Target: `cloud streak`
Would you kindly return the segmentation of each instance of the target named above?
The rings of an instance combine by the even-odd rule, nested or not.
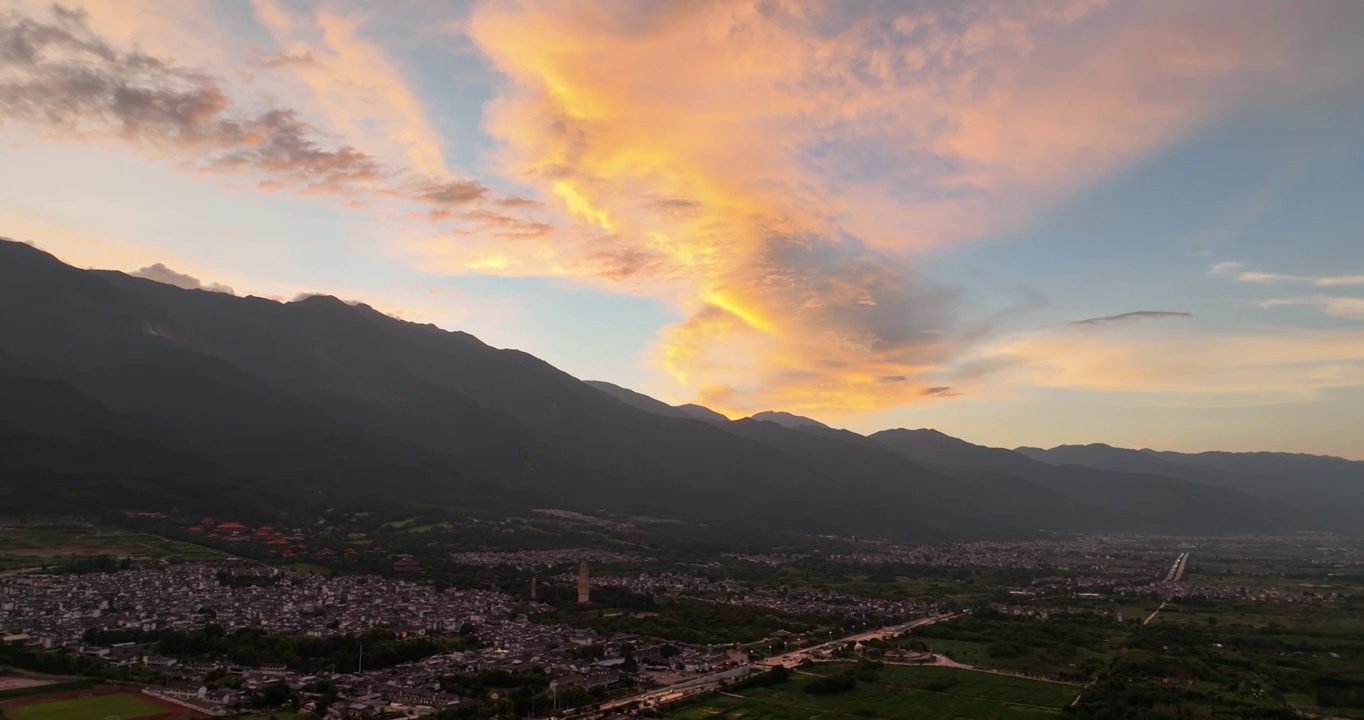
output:
[[[338,196],[356,207],[384,198],[425,206],[436,219],[459,218],[458,213],[495,200],[488,188],[477,181],[424,174],[389,165],[372,155],[323,135],[291,109],[262,103],[254,110],[233,101],[216,77],[136,50],[121,49],[92,31],[84,13],[54,6],[43,19],[11,11],[0,15],[0,123],[16,123],[39,128],[62,139],[122,141],[160,158],[172,160],[198,173],[241,176],[253,179],[261,190]],[[519,218],[499,211],[502,224],[513,224]]]
[[[1094,333],[1076,327],[1016,337],[991,346],[980,356],[1003,364],[993,379],[998,385],[1073,389],[1122,394],[1154,405],[1167,404],[1176,407],[1254,405],[1315,400],[1339,388],[1364,386],[1364,335],[1354,331],[1271,328],[1258,333],[1224,333],[1211,336],[1182,332],[1168,334]]]
[[[1320,295],[1312,296],[1269,299],[1260,303],[1261,308],[1270,308],[1292,306],[1302,306],[1313,307],[1328,315],[1350,319],[1364,319],[1364,298]]]
[[[384,49],[362,35],[363,18],[322,10],[310,13],[291,12],[275,0],[251,0],[256,17],[286,51],[270,67],[288,72],[301,83],[328,124],[367,152],[392,164],[406,164],[421,174],[438,179],[447,176],[442,139],[431,126],[422,100],[411,90],[403,75]]]
[[[1127,323],[1141,320],[1150,319],[1193,318],[1192,313],[1171,311],[1135,311],[1116,315],[1090,318],[1071,322],[1070,325],[1085,326],[1109,325]]]
[[[1320,276],[1307,276],[1279,273],[1247,270],[1241,262],[1223,262],[1213,265],[1209,270],[1209,275],[1233,279],[1240,282],[1265,284],[1288,283],[1306,284],[1321,287],[1343,287],[1364,285],[1364,275]]]

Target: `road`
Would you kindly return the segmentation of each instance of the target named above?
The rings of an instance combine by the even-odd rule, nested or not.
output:
[[[599,710],[606,711],[637,703],[642,707],[646,707],[666,703],[695,694],[709,692],[719,687],[722,682],[743,677],[758,670],[754,665],[743,665],[732,669],[697,678],[625,698],[609,701],[599,706]]]
[[[646,707],[667,703],[687,696],[715,691],[724,682],[742,677],[779,664],[792,668],[808,657],[811,652],[832,646],[898,636],[915,628],[960,617],[962,613],[918,619],[911,622],[860,633],[763,660],[758,663],[745,665],[632,696],[610,701],[598,706],[597,711],[604,712],[635,704]]]
[[[1148,625],[1166,606],[1168,599],[1162,601],[1160,605],[1142,621],[1142,625]]]
[[[1176,559],[1168,571],[1164,581],[1166,583],[1181,582],[1187,569],[1190,553],[1186,551],[1180,554]],[[1162,610],[1166,607],[1169,598],[1167,596],[1158,607],[1143,620],[1142,625],[1146,625],[1153,621]]]
[[[1186,571],[1190,553],[1186,551],[1179,555],[1165,577],[1165,582],[1177,582],[1181,581]]]
[[[885,661],[885,665],[904,665],[918,667],[945,667],[1003,676],[1023,679],[1037,682],[1041,682],[1078,687],[1077,683],[987,668],[975,666],[958,662],[944,655],[932,654],[933,663],[906,663]]]
[[[916,628],[961,617],[963,613],[958,613],[918,619],[911,622],[861,633],[801,649],[762,660],[758,664],[769,667],[780,664],[789,668],[798,665],[816,651],[833,646],[896,637]]]

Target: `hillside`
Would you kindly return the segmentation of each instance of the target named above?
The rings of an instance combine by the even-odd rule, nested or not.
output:
[[[734,422],[699,406],[672,406],[608,383],[585,383],[526,353],[490,347],[471,335],[394,319],[366,306],[319,295],[287,303],[175,287],[114,272],[77,270],[27,245],[0,241],[0,302],[19,311],[0,315],[0,347],[19,376],[52,382],[69,401],[51,404],[51,428],[62,427],[64,415],[85,412],[113,425],[131,423],[174,461],[135,469],[151,495],[122,495],[97,480],[101,468],[124,466],[93,451],[90,464],[58,472],[61,455],[77,455],[90,435],[64,439],[66,450],[24,460],[23,474],[80,489],[80,497],[151,503],[163,488],[165,502],[177,501],[177,487],[203,488],[216,495],[242,487],[267,488],[276,511],[323,502],[423,504],[464,512],[501,512],[548,506],[781,530],[928,538],[1017,536],[1038,531],[1144,530],[1185,532],[1275,529],[1298,523],[1296,516],[1233,490],[1151,475],[1095,478],[1088,470],[1058,469],[1010,451],[984,449],[941,436],[930,454],[778,412]],[[18,415],[7,426],[15,444],[29,428]]]
[[[1288,527],[1315,522],[1303,507],[1278,505],[1268,499],[1178,478],[1145,473],[1104,470],[1074,465],[1054,466],[1013,450],[980,446],[928,429],[916,430],[897,429],[878,432],[869,437],[915,461],[954,471],[982,471],[1024,478],[1050,490],[1102,508],[1116,516],[1109,528],[1161,528],[1169,532],[1182,532],[1194,526],[1205,531],[1226,531],[1254,525]]]
[[[1364,513],[1364,463],[1340,458],[1290,453],[1256,452],[1237,453],[1223,452],[1186,453],[1128,449],[1096,444],[1083,446],[1059,446],[1049,449],[1019,448],[1019,453],[1052,465],[1150,473],[1267,498],[1290,507],[1301,508],[1325,526],[1348,530],[1357,526],[1357,517]]]

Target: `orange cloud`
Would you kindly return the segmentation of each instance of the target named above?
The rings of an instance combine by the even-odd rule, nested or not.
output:
[[[274,69],[291,74],[303,82],[326,123],[355,146],[390,163],[407,165],[420,174],[437,179],[447,175],[441,140],[429,124],[424,106],[386,52],[377,44],[361,36],[362,18],[319,11],[313,14],[292,14],[273,0],[251,0],[257,16],[284,50],[286,61],[269,63]]]
[[[906,251],[1010,228],[1049,201],[1186,135],[1264,82],[1288,74],[1310,38],[1340,9],[1192,7],[1172,2],[1108,8],[1102,3],[892,5],[829,4],[785,0],[771,3],[484,3],[461,27],[509,81],[486,111],[485,128],[504,142],[507,173],[537,185],[577,226],[548,242],[493,245],[439,243],[432,251],[452,267],[521,274],[569,275],[668,299],[689,315],[661,335],[657,361],[674,378],[722,409],[743,412],[770,407],[823,412],[889,406],[952,393],[939,375],[984,333],[958,322],[954,293],[917,278]]]
[[[1006,385],[1069,388],[1115,393],[1140,393],[1145,404],[1179,406],[1230,406],[1309,401],[1340,388],[1364,386],[1364,335],[1353,331],[1273,328],[1254,333],[1197,334],[1191,331],[1133,331],[1135,327],[1073,326],[1017,337],[984,349],[978,357],[997,364],[993,381]]]

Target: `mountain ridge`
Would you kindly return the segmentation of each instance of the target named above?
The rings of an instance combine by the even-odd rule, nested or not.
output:
[[[271,491],[288,498],[330,489],[367,502],[421,503],[473,510],[555,505],[575,510],[638,513],[705,523],[759,525],[772,530],[919,537],[1002,537],[1049,531],[1157,530],[1162,532],[1245,531],[1293,527],[1299,520],[1239,491],[1143,474],[1118,479],[1124,491],[1110,494],[1084,470],[1043,471],[1048,465],[1014,452],[1000,467],[944,460],[883,442],[785,413],[764,413],[734,422],[702,406],[673,406],[610,383],[579,380],[522,351],[493,348],[470,334],[394,319],[362,304],[320,295],[289,302],[188,290],[112,271],[79,271],[32,247],[4,241],[0,246],[0,303],[26,310],[0,318],[0,349],[28,372],[60,382],[107,411],[170,434],[176,447],[223,466],[235,486],[275,482]],[[1155,492],[1199,511],[1161,515],[1125,507],[1121,498]],[[934,442],[979,456],[978,447],[938,433]]]

